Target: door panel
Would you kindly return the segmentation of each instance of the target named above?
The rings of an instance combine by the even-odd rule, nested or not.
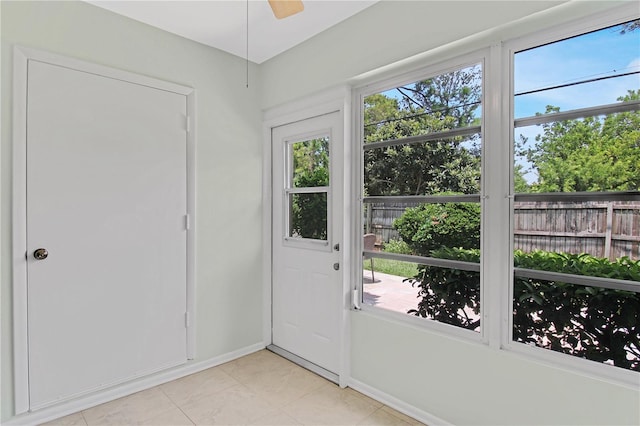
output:
[[[186,97],[182,95],[31,60],[28,67],[27,176],[27,203],[29,378],[30,404],[32,409],[186,362],[186,233],[184,219],[186,212]],[[49,254],[45,260],[35,260],[33,251],[44,247]]]
[[[338,373],[339,369],[343,289],[340,269],[334,270],[334,264],[340,263],[340,253],[333,247],[340,241],[342,233],[342,180],[341,155],[343,147],[341,122],[339,112],[272,129],[273,186],[273,270],[272,299],[273,325],[272,332],[273,344],[331,372]]]

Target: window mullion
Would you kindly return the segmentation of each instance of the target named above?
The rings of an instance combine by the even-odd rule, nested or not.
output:
[[[509,201],[507,196],[510,190],[509,182],[510,140],[503,128],[504,116],[508,111],[503,111],[504,99],[503,93],[509,91],[507,74],[503,61],[502,44],[492,45],[485,63],[485,91],[486,95],[484,107],[483,138],[486,142],[483,146],[482,173],[482,238],[481,261],[482,269],[481,276],[484,332],[484,339],[493,349],[499,349],[502,345],[509,313],[505,294],[508,290],[509,272],[505,267],[504,259],[510,257],[509,238],[510,234],[509,229],[505,224],[509,223]]]

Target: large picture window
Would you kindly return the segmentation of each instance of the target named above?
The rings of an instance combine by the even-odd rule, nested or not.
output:
[[[513,226],[514,256],[512,341],[634,370],[640,371],[640,34],[637,20],[628,23],[514,53],[514,181]]]
[[[357,91],[360,104],[361,208],[358,219],[362,272],[358,305],[371,313],[488,345],[497,350],[510,350],[541,361],[635,384],[640,367],[640,19],[635,15],[606,24],[599,18],[600,30],[588,32],[580,28],[599,28],[592,23],[578,22],[500,43],[424,70],[378,82],[368,82]]]
[[[409,83],[393,86],[363,97],[363,177],[362,230],[364,263],[362,302],[367,305],[440,322],[476,332],[480,331],[480,208],[482,129],[482,64],[478,62],[425,77]]]

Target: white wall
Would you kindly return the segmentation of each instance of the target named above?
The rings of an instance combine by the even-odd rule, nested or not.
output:
[[[428,330],[381,318],[365,311],[352,311],[351,316],[351,374],[357,386],[362,384],[453,424],[640,424],[640,389],[613,383],[542,363],[479,343],[467,342]],[[263,105],[271,107],[335,86],[347,83],[358,85],[371,81],[371,76],[381,76],[397,70],[423,66],[463,53],[596,13],[602,16],[620,3],[591,1],[562,4],[545,2],[492,2],[427,1],[423,2],[385,2],[377,4],[326,32],[263,64],[261,69]],[[391,65],[402,59],[402,66]]]
[[[260,68],[260,74],[264,107],[271,107],[323,89],[348,82],[360,75],[387,65],[476,34],[563,3],[564,1],[410,1],[386,0],[378,3],[325,32],[262,64]]]
[[[242,59],[162,31],[82,2],[17,2],[1,1],[1,83],[2,95],[0,160],[1,234],[1,363],[2,421],[13,415],[13,385],[11,283],[11,126],[12,48],[16,43],[194,87],[197,98],[197,255],[196,287],[197,295],[197,360],[204,360],[262,342],[261,237],[261,171],[262,165],[261,114],[256,86],[245,88],[245,64]],[[250,72],[255,75],[256,67],[252,65]]]

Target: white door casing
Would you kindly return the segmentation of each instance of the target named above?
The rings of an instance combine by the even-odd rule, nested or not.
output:
[[[342,162],[343,140],[342,118],[339,112],[324,115],[273,128],[272,133],[272,338],[273,344],[330,372],[339,374],[342,351],[342,325],[344,304],[340,246],[343,238],[342,225],[342,185],[343,177]],[[293,154],[294,147],[312,140],[326,140],[329,148],[329,185],[325,187],[293,188],[294,161]],[[325,197],[327,211],[326,238],[296,235],[292,230],[291,208],[293,197]]]
[[[18,336],[16,342],[26,342],[27,348],[16,347],[16,356],[26,356],[28,364],[16,359],[16,413],[36,409],[187,362],[188,356],[186,315],[191,305],[192,289],[186,284],[192,277],[187,251],[191,245],[187,223],[193,197],[186,191],[192,175],[187,165],[192,163],[187,147],[194,142],[187,132],[188,110],[192,107],[191,90],[167,83],[154,87],[155,80],[53,56],[53,61],[26,60],[24,106],[24,154],[26,169],[20,181],[24,186],[24,223],[17,219],[13,226],[24,227],[23,242],[15,241],[15,333],[22,334],[28,326],[28,337]],[[32,253],[40,247],[48,250],[48,258],[38,261]],[[26,255],[21,263],[17,254],[21,248]],[[48,54],[28,51],[34,57]],[[20,196],[15,211],[20,212]],[[59,59],[66,65],[53,64]]]

